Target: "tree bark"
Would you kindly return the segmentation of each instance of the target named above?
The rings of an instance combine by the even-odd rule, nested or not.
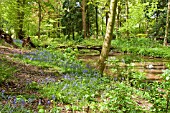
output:
[[[39,5],[38,9],[39,7],[38,18],[39,18],[38,25],[38,38],[40,38],[41,26],[41,19],[42,21],[41,12],[41,0],[38,0],[38,7]]]
[[[90,9],[88,5],[87,7],[87,17],[86,15],[87,19],[87,25],[86,23],[87,27],[86,29],[87,33],[87,37],[90,37],[90,19],[89,15],[90,13]]]
[[[107,27],[109,15],[109,12],[106,12],[106,27]]]
[[[108,56],[110,49],[111,42],[113,34],[113,30],[115,21],[116,13],[116,9],[118,0],[111,0],[110,5],[110,10],[108,22],[106,32],[105,38],[103,43],[102,50],[100,55],[98,68],[102,75],[105,67],[105,61],[108,57]]]
[[[98,8],[97,3],[95,7],[96,15],[96,38],[98,38]]]
[[[118,6],[117,10],[116,23],[116,28],[117,34],[120,26],[120,18],[121,6]]]
[[[86,0],[82,0],[82,17],[83,31],[83,35],[85,39],[86,37],[86,8],[85,10],[86,4]]]
[[[167,13],[166,24],[165,33],[164,42],[164,46],[168,45],[167,44],[168,35],[169,23],[170,9],[170,0],[168,0],[168,6]]]

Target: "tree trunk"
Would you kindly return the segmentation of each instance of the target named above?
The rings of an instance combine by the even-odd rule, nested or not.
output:
[[[96,14],[96,38],[98,38],[98,6],[96,4],[95,8]]]
[[[128,2],[129,0],[126,0],[126,22],[128,22],[128,13],[129,13],[129,6],[128,6]],[[129,30],[128,29],[129,29],[127,24],[127,28],[126,28],[126,34],[128,39],[129,38]],[[128,23],[127,23],[128,24]]]
[[[116,28],[117,34],[120,26],[120,18],[121,6],[119,4],[117,10],[116,23]]]
[[[164,46],[168,45],[167,44],[168,35],[169,23],[170,9],[170,0],[168,0],[168,8],[167,12],[166,25],[165,33],[164,42]]]
[[[72,28],[72,39],[75,40],[74,28],[74,25]]]
[[[41,19],[42,21],[41,12],[41,0],[38,0],[38,7],[39,5],[38,9],[39,7],[38,18],[39,18],[38,25],[38,38],[40,38],[41,26]]]
[[[24,10],[25,0],[20,1],[22,0],[17,0],[18,7],[17,11],[18,9],[17,16],[18,20],[18,24],[19,28],[18,26],[16,30],[17,37],[21,40],[23,39],[25,34],[24,33],[23,29],[24,19],[24,14],[25,16]]]
[[[118,0],[111,0],[110,5],[110,10],[108,22],[106,32],[105,38],[103,43],[102,50],[100,55],[98,68],[100,71],[102,75],[105,67],[105,61],[108,57],[108,56],[110,49],[111,42],[113,34],[113,30],[115,21],[116,13],[116,9]]]
[[[90,9],[88,5],[87,7],[87,28],[86,29],[87,33],[87,37],[90,37],[90,16],[89,18]]]
[[[85,39],[86,37],[86,8],[85,10],[86,4],[86,0],[82,0],[82,19],[83,29],[83,33]]]
[[[109,16],[109,12],[106,12],[106,28],[107,26]]]
[[[102,20],[102,30],[101,28],[102,32],[102,37],[104,37],[104,19],[103,21],[104,18],[101,14]]]

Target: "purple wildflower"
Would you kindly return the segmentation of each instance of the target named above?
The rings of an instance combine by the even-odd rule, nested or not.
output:
[[[48,99],[47,104],[50,105],[51,103],[50,99],[49,101]]]
[[[52,100],[55,100],[56,99],[55,95],[52,95]]]

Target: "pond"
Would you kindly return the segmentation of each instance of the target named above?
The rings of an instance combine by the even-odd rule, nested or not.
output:
[[[109,63],[106,64],[106,67],[105,72],[110,75],[112,76],[116,75],[111,72],[111,70],[116,67],[114,66],[119,66],[119,69],[124,69],[128,67],[134,68],[133,69],[133,70],[145,73],[147,79],[154,80],[159,80],[160,78],[160,76],[159,75],[163,73],[163,71],[167,69],[166,64],[166,63],[170,62],[170,60],[165,59],[161,58],[146,57],[142,56],[134,55],[130,54],[126,54],[114,52],[111,53],[109,53],[109,58],[108,58]],[[99,55],[89,55],[85,54],[87,55],[81,55],[77,58],[95,67],[96,65],[97,67],[97,62],[99,58]]]

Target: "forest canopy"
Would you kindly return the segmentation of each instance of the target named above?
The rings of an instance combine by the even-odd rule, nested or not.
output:
[[[9,0],[0,1],[0,27],[9,33],[13,35],[14,38],[18,38],[18,36],[22,34],[25,36],[34,36],[50,38],[58,38],[63,37],[67,39],[71,39],[76,40],[80,38],[91,37],[97,38],[105,35],[108,16],[109,11],[109,7],[110,1],[108,0],[89,0],[84,4],[79,0]],[[121,0],[118,2],[116,22],[114,33],[120,37],[144,37],[157,38],[164,37],[165,33],[166,20],[167,10],[167,0]]]

